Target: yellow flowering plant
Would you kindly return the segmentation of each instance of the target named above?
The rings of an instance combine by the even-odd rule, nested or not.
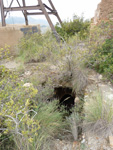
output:
[[[29,144],[32,143],[34,135],[35,134],[36,134],[40,127],[39,124],[38,120],[34,119],[37,114],[37,112],[32,108],[31,107],[32,102],[33,104],[33,99],[37,93],[38,92],[37,89],[36,89],[32,87],[24,87],[23,85],[24,83],[20,81],[19,80],[17,75],[4,67],[5,66],[0,66],[0,130],[4,133],[2,134],[6,134],[10,133],[20,138],[18,139],[20,140],[27,141]]]

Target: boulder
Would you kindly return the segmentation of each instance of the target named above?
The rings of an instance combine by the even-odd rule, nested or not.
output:
[[[96,24],[104,20],[105,21],[109,19],[113,19],[113,0],[101,0],[101,2],[99,3],[95,12],[95,15],[93,19],[93,23]]]

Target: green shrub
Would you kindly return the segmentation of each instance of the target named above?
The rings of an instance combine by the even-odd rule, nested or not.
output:
[[[20,41],[18,45],[19,49],[19,53],[18,54],[19,58],[25,62],[41,62],[49,60],[48,61],[55,59],[54,60],[54,61],[56,60],[58,55],[62,54],[62,51],[64,51],[64,49],[61,49],[61,44],[58,44],[55,38],[52,34],[53,33],[48,32],[42,35],[40,34],[33,34],[33,35],[29,37],[30,36],[23,37]]]
[[[34,101],[37,93],[37,89],[35,89],[31,86],[32,87],[25,87],[23,86],[23,82],[19,81],[18,75],[2,66],[0,66],[0,119],[0,142],[1,150],[7,149],[6,150],[14,148],[18,150],[24,149],[25,150],[41,150],[43,146],[43,148],[48,149],[51,144],[51,141],[56,137],[54,136],[58,135],[65,126],[65,124],[63,120],[63,116],[64,112],[59,112],[58,110],[58,106],[57,101],[50,102],[46,103],[43,101],[40,101],[44,99],[45,98],[41,95],[42,99],[37,101]],[[7,139],[9,139],[8,142],[9,145],[6,144]]]
[[[76,34],[78,34],[80,39],[84,39],[88,36],[89,32],[89,30],[90,22],[88,20],[84,20],[84,19],[83,17],[79,17],[75,15],[73,18],[74,19],[69,21],[65,21],[62,23],[62,27],[60,27],[58,23],[57,23],[55,27],[57,32],[58,32],[58,34],[66,40],[67,39],[72,36]]]
[[[14,142],[13,137],[11,134],[4,134],[0,133],[1,134],[0,139],[0,150],[14,150],[14,147],[16,150],[16,146]]]
[[[111,39],[106,39],[102,46],[103,47],[98,47],[97,50],[94,51],[94,55],[93,56],[90,60],[90,62],[95,70],[100,73],[103,73],[106,77],[112,81],[113,81],[113,38]]]
[[[113,118],[113,108],[111,102],[108,100],[106,100],[106,101],[102,99],[102,95],[98,92],[96,93],[94,93],[96,94],[89,97],[88,98],[84,106],[85,115],[84,122],[84,126],[85,130],[89,132],[93,132],[98,135],[105,137],[106,137],[110,136],[113,132],[113,126],[112,128]]]
[[[38,131],[40,127],[38,121],[36,120],[34,120],[34,116],[37,114],[34,110],[30,108],[30,106],[33,101],[33,99],[37,92],[37,89],[35,89],[32,87],[27,88],[23,86],[24,83],[19,81],[18,76],[13,72],[12,72],[4,67],[5,66],[0,66],[0,119],[1,125],[0,123],[0,128],[3,133],[4,134],[8,135],[10,134],[14,136],[14,140],[16,136],[17,138],[18,136],[18,142],[22,148],[24,143],[22,145],[21,141],[26,141],[29,146],[31,141],[32,143],[32,136]]]
[[[0,60],[4,59],[8,59],[10,55],[10,46],[8,45],[6,45],[2,48],[0,48]]]

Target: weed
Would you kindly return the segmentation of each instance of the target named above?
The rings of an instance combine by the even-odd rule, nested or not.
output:
[[[93,132],[98,135],[100,135],[104,137],[107,137],[113,133],[113,129],[112,125],[113,121],[113,108],[109,100],[103,100],[102,95],[98,92],[93,96],[89,97],[88,101],[86,102],[84,106],[85,116],[84,121],[85,119],[84,123],[84,127],[86,131]]]
[[[0,48],[0,60],[4,59],[8,59],[10,55],[10,46],[8,45],[6,45],[2,48]]]
[[[47,103],[49,104],[45,103],[40,103],[37,108],[36,110],[38,115],[37,114],[36,118],[39,122],[41,128],[40,129],[37,136],[36,135],[36,140],[37,142],[33,144],[35,145],[34,150],[37,149],[43,149],[43,147],[48,147],[48,145],[53,138],[55,138],[55,137],[61,130],[62,129],[63,129],[65,125],[62,119],[63,113],[64,112],[59,112],[58,109],[58,104],[57,102],[59,101],[55,101],[51,102]]]

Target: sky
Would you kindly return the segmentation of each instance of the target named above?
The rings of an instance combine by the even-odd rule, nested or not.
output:
[[[94,17],[95,11],[97,7],[97,6],[100,2],[102,0],[52,0],[53,3],[62,21],[67,20],[73,19],[72,18],[74,14],[75,14],[79,16],[83,15],[85,19],[92,19],[90,18]],[[37,0],[26,0],[26,4],[29,5],[37,5]],[[22,13],[20,12],[15,12],[8,14],[10,16],[8,17],[13,16],[22,16]],[[54,24],[55,22],[56,24],[57,20],[55,16],[53,16],[51,17],[51,18]],[[4,0],[5,6],[7,6],[10,2],[12,0]],[[42,16],[35,16],[36,19],[40,18],[45,19],[45,17],[41,15]],[[43,2],[44,3],[48,5],[49,7],[48,0],[42,0]],[[16,0],[14,0],[14,2],[13,6],[16,6],[17,5]],[[19,0],[20,2],[23,0]]]

